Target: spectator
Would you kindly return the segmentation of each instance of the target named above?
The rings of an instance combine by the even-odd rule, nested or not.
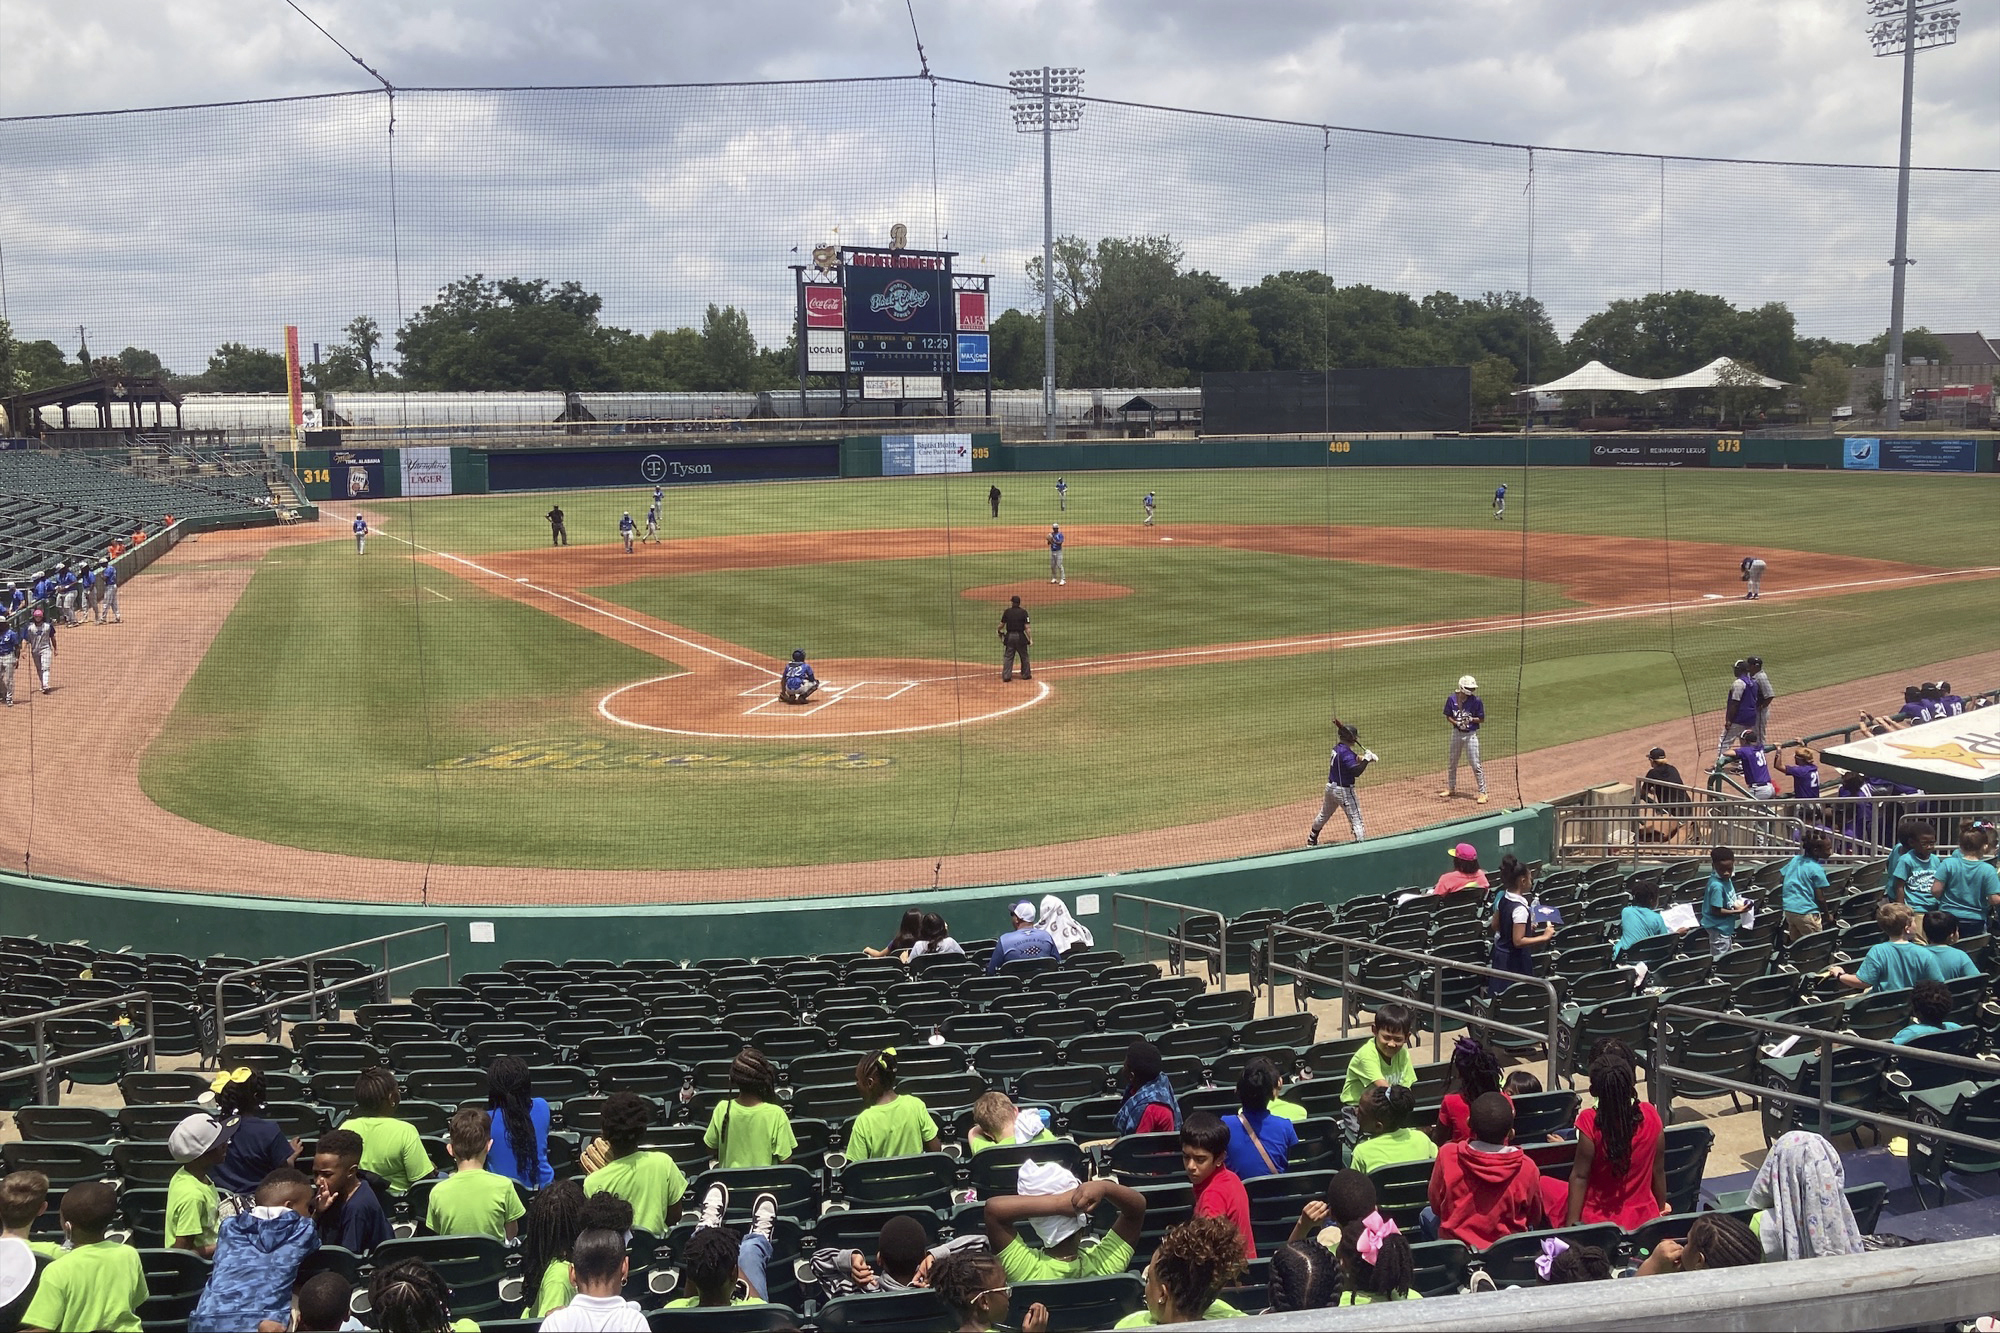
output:
[[[923,914],[921,909],[911,908],[906,910],[894,935],[887,945],[879,949],[869,946],[864,946],[863,953],[870,957],[879,957],[899,955],[912,948],[920,936]]]
[[[1678,836],[1681,822],[1692,814],[1685,782],[1679,769],[1667,761],[1667,750],[1656,746],[1648,752],[1649,767],[1638,785],[1637,798],[1642,804],[1652,805],[1659,811],[1661,818],[1651,829],[1652,836],[1645,840],[1666,842]]]
[[[1135,1190],[1109,1178],[1080,1183],[1070,1171],[1056,1164],[1025,1162],[1018,1175],[1018,1194],[987,1199],[984,1209],[984,1226],[989,1244],[1007,1278],[1013,1281],[1040,1281],[1113,1274],[1127,1270],[1142,1230],[1147,1201]],[[1109,1235],[1086,1242],[1090,1216],[1106,1200],[1116,1208],[1118,1216]],[[1038,1251],[1020,1240],[1016,1228],[1023,1221],[1032,1225],[1042,1243]]]
[[[1839,984],[1849,989],[1897,990],[1910,988],[1923,979],[1942,980],[1936,955],[1907,938],[1913,919],[1911,909],[1902,903],[1885,901],[1876,906],[1876,919],[1887,938],[1867,951],[1860,966],[1850,973],[1836,964],[1827,973]]]
[[[1315,1241],[1291,1241],[1277,1248],[1272,1254],[1268,1270],[1268,1313],[1326,1308],[1335,1300],[1341,1290],[1341,1275],[1338,1263],[1327,1247]]]
[[[1293,1122],[1295,1124],[1309,1118],[1310,1112],[1303,1105],[1287,1100],[1283,1095],[1286,1081],[1283,1071],[1279,1069],[1277,1088],[1270,1101],[1268,1109],[1273,1113]]]
[[[1631,1231],[1668,1211],[1662,1119],[1654,1106],[1637,1098],[1635,1070],[1627,1050],[1593,1050],[1589,1073],[1589,1088],[1595,1105],[1577,1115],[1576,1157],[1567,1182],[1544,1177],[1542,1184],[1544,1209],[1551,1226],[1609,1222]]]
[[[1697,1217],[1690,1226],[1686,1241],[1661,1240],[1637,1270],[1637,1277],[1669,1272],[1691,1272],[1709,1269],[1756,1265],[1763,1261],[1762,1245],[1750,1227],[1731,1214],[1720,1212],[1706,1212]]]
[[[1112,1326],[1118,1329],[1174,1325],[1203,1320],[1239,1317],[1244,1313],[1218,1298],[1223,1289],[1243,1274],[1246,1266],[1235,1230],[1221,1218],[1197,1217],[1166,1230],[1145,1271],[1145,1309],[1122,1318]]]
[[[1824,830],[1810,828],[1804,831],[1801,841],[1802,850],[1784,865],[1782,873],[1781,903],[1784,914],[1787,943],[1792,943],[1823,928],[1824,897],[1831,888],[1824,864],[1830,855],[1830,839]]]
[[[1488,1093],[1473,1101],[1470,1118],[1471,1137],[1467,1142],[1442,1145],[1431,1177],[1424,1226],[1425,1235],[1458,1240],[1475,1249],[1484,1249],[1502,1237],[1542,1226],[1545,1218],[1538,1167],[1512,1141],[1514,1120],[1512,1105],[1502,1093]]]
[[[489,1113],[469,1105],[454,1113],[449,1123],[450,1149],[456,1164],[455,1174],[437,1183],[429,1197],[425,1226],[435,1235],[488,1235],[497,1239],[514,1240],[524,1210],[513,1180],[485,1169],[493,1143]]]
[[[926,912],[922,917],[917,938],[910,947],[907,957],[912,961],[919,957],[930,955],[954,954],[962,957],[964,953],[962,946],[950,935],[948,924],[938,912]]]
[[[313,1175],[316,1182],[312,1209],[322,1244],[340,1247],[363,1257],[393,1234],[382,1203],[371,1183],[364,1179],[359,1166],[365,1148],[359,1135],[345,1129],[335,1129],[320,1136],[314,1148]]]
[[[1985,933],[1989,911],[2000,902],[2000,874],[1986,858],[1989,852],[1987,830],[1970,825],[1961,832],[1958,851],[1939,865],[1933,886],[1939,907],[1955,919],[1956,925],[1975,935]],[[1928,915],[1925,922],[1925,931],[1932,944],[1938,941],[1930,935],[1931,927]]]
[[[513,1179],[533,1190],[553,1182],[553,1172],[547,1159],[546,1143],[552,1118],[547,1101],[534,1095],[527,1063],[515,1056],[498,1056],[488,1069],[488,1103],[493,1145],[487,1169],[497,1175]]]
[[[404,1194],[416,1180],[428,1179],[436,1170],[417,1130],[407,1121],[395,1116],[401,1094],[394,1074],[386,1067],[377,1065],[360,1071],[355,1077],[355,1110],[340,1122],[340,1127],[360,1135],[364,1143],[361,1170],[379,1175],[396,1195]]]
[[[857,1064],[855,1080],[864,1108],[849,1131],[845,1154],[850,1162],[939,1151],[939,1129],[921,1098],[896,1092],[896,1050],[891,1047],[864,1057]]]
[[[1465,1035],[1455,1041],[1451,1058],[1451,1089],[1443,1097],[1438,1116],[1439,1141],[1464,1141],[1470,1137],[1469,1110],[1470,1103],[1486,1092],[1501,1091],[1501,1071],[1497,1060],[1473,1037]]]
[[[1002,966],[1008,962],[1037,958],[1059,958],[1061,952],[1051,934],[1036,924],[1036,907],[1024,899],[1014,906],[1011,913],[1011,929],[999,937],[985,970],[988,975],[997,974]]]
[[[1527,976],[1536,975],[1533,949],[1552,941],[1557,931],[1552,921],[1538,931],[1530,930],[1534,914],[1527,896],[1533,888],[1532,871],[1511,854],[1503,856],[1498,872],[1501,888],[1490,922],[1493,938],[1491,964],[1494,968]],[[1489,994],[1497,996],[1507,983],[1496,977],[1489,984]]]
[[[1042,898],[1036,925],[1053,939],[1060,956],[1094,947],[1094,938],[1091,932],[1072,917],[1067,907],[1058,896],[1051,894]]]
[[[733,1059],[728,1076],[734,1096],[716,1105],[703,1140],[720,1168],[762,1168],[788,1161],[798,1145],[786,1110],[776,1093],[777,1071],[766,1056],[755,1047],[746,1047]]]
[[[1781,1136],[1769,1150],[1752,1183],[1745,1204],[1758,1210],[1749,1227],[1760,1239],[1766,1260],[1795,1259],[1861,1253],[1864,1247],[1861,1234],[1844,1195],[1844,1169],[1838,1153],[1824,1137],[1804,1131],[1791,1131]]]
[[[212,1169],[209,1177],[223,1194],[247,1196],[274,1170],[291,1166],[303,1146],[299,1139],[289,1139],[278,1125],[262,1116],[268,1100],[265,1076],[259,1069],[239,1068],[217,1074],[210,1085],[218,1114],[229,1133],[228,1148],[221,1162]]]
[[[478,1333],[478,1325],[470,1319],[454,1319],[449,1308],[450,1289],[435,1271],[421,1260],[412,1259],[389,1263],[375,1270],[368,1283],[371,1327],[378,1333],[435,1333],[448,1329],[456,1333]]]
[[[328,1269],[316,1273],[300,1284],[294,1296],[296,1308],[295,1333],[335,1333],[350,1321],[353,1284],[345,1274],[336,1270]]]
[[[168,1248],[191,1250],[206,1259],[214,1256],[218,1231],[219,1193],[209,1178],[214,1168],[225,1158],[231,1131],[211,1116],[197,1113],[184,1118],[169,1135],[168,1150],[179,1165],[168,1182],[164,1235]]]
[[[521,1228],[521,1275],[528,1300],[524,1317],[540,1319],[567,1305],[576,1292],[568,1267],[573,1245],[582,1231],[581,1212],[586,1197],[580,1182],[564,1178],[537,1193],[528,1204]]]
[[[1552,1237],[1542,1242],[1543,1256],[1537,1262],[1537,1271],[1548,1285],[1562,1285],[1581,1282],[1610,1280],[1615,1276],[1610,1259],[1600,1247],[1593,1245],[1571,1245],[1558,1238]]]
[[[1501,1090],[1510,1101],[1517,1098],[1539,1094],[1544,1090],[1540,1079],[1529,1070],[1523,1068],[1508,1072]]]
[[[258,1328],[265,1321],[288,1327],[292,1312],[292,1295],[300,1262],[320,1248],[319,1233],[311,1218],[314,1195],[313,1181],[294,1168],[283,1168],[273,1172],[257,1188],[254,1208],[233,1214],[221,1223],[213,1269],[188,1322],[190,1333],[230,1333]]]
[[[1949,1019],[1953,1006],[1953,997],[1943,982],[1926,979],[1917,982],[1912,989],[1912,1021],[1894,1035],[1893,1044],[1906,1044],[1919,1038],[1956,1029],[1963,1026]]]
[[[22,1320],[23,1327],[58,1333],[141,1333],[138,1311],[150,1295],[138,1250],[104,1237],[118,1210],[116,1188],[105,1182],[89,1182],[71,1187],[63,1196],[59,1214],[69,1248],[46,1265]]]
[[[984,1333],[1007,1317],[1010,1298],[1007,1273],[989,1252],[968,1251],[954,1254],[938,1264],[931,1285],[956,1321],[953,1326],[960,1333]],[[1048,1326],[1049,1311],[1038,1302],[1028,1309],[1022,1323],[1023,1333],[1042,1333]]]
[[[773,1254],[772,1240],[778,1211],[776,1196],[761,1192],[752,1203],[750,1231],[742,1236],[724,1225],[730,1190],[719,1180],[710,1184],[703,1198],[699,1220],[682,1249],[680,1277],[692,1293],[665,1303],[668,1309],[768,1303],[767,1269]],[[748,1294],[741,1299],[734,1295],[739,1276]]]
[[[1414,1271],[1414,1260],[1409,1243],[1394,1221],[1373,1210],[1364,1217],[1341,1224],[1336,1257],[1342,1272],[1343,1288],[1336,1305],[1350,1306],[1421,1298],[1410,1286]]]
[[[1223,1121],[1209,1112],[1192,1112],[1181,1127],[1182,1160],[1194,1192],[1194,1216],[1226,1217],[1241,1235],[1245,1261],[1254,1261],[1257,1256],[1247,1193],[1240,1177],[1226,1166],[1232,1131]]]
[[[1699,914],[1700,922],[1707,934],[1712,957],[1720,959],[1733,948],[1733,935],[1749,906],[1737,890],[1733,880],[1735,857],[1733,850],[1719,845],[1711,850],[1711,869]]]
[[[1947,982],[1968,977],[1980,976],[1982,971],[1966,952],[1957,946],[1959,935],[1959,920],[1946,909],[1938,908],[1925,915],[1925,929],[1928,949],[1937,965],[1941,980]]]
[[[49,1182],[47,1176],[39,1171],[24,1170],[11,1173],[0,1179],[0,1238],[17,1240],[27,1245],[31,1252],[44,1258],[53,1258],[64,1251],[61,1241],[38,1241],[33,1238],[32,1231],[35,1221],[48,1211]]]
[[[1031,1108],[1018,1108],[1004,1092],[988,1091],[976,1101],[972,1109],[974,1123],[968,1134],[968,1149],[971,1156],[987,1148],[1056,1141],[1056,1136],[1048,1129],[1048,1118],[1045,1112]]]
[[[1276,1066],[1264,1056],[1249,1059],[1237,1083],[1240,1112],[1222,1119],[1230,1134],[1227,1150],[1227,1165],[1241,1180],[1285,1172],[1290,1152],[1300,1142],[1291,1121],[1268,1110],[1278,1082]]]
[[[1323,1199],[1311,1201],[1305,1205],[1289,1239],[1292,1243],[1311,1239],[1329,1253],[1338,1248],[1338,1228],[1349,1222],[1366,1216],[1378,1208],[1378,1196],[1374,1183],[1364,1172],[1354,1169],[1344,1169],[1333,1173],[1326,1187]]]
[[[1936,837],[1934,829],[1927,823],[1913,818],[1904,821],[1905,827],[1899,831],[1899,842],[1904,849],[1892,863],[1885,897],[1887,901],[1904,903],[1917,918],[1936,907],[1935,884],[1941,862],[1934,854]]]
[[[1416,1109],[1414,1092],[1409,1087],[1398,1085],[1387,1087],[1371,1087],[1364,1095],[1357,1112],[1362,1138],[1353,1151],[1351,1164],[1355,1170],[1366,1172],[1401,1163],[1435,1160],[1438,1148],[1429,1135],[1411,1125]]]
[[[1173,1132],[1179,1127],[1180,1115],[1176,1098],[1163,1069],[1163,1058],[1157,1047],[1148,1042],[1136,1040],[1130,1044],[1120,1080],[1124,1086],[1124,1099],[1115,1117],[1115,1127],[1119,1135],[1139,1133]]]
[[[611,1230],[623,1234],[633,1230],[633,1211],[629,1202],[609,1192],[585,1197],[578,1214],[578,1231],[597,1229]]]
[[[609,1096],[601,1107],[601,1135],[608,1149],[604,1163],[585,1175],[584,1188],[586,1196],[610,1191],[633,1205],[635,1227],[661,1237],[680,1216],[687,1183],[682,1171],[669,1154],[639,1147],[643,1137],[655,1118],[652,1106],[637,1094],[622,1090]]]
[[[623,1299],[622,1292],[630,1270],[625,1238],[610,1231],[594,1230],[581,1233],[575,1241],[569,1267],[576,1293],[569,1303],[544,1318],[540,1326],[544,1333],[646,1333],[650,1325],[637,1303]]]
[[[1447,850],[1452,868],[1439,876],[1430,893],[1440,896],[1471,888],[1489,888],[1488,879],[1479,865],[1477,850],[1471,844],[1462,842]]]
[[[1622,956],[1626,950],[1641,940],[1686,931],[1671,932],[1657,908],[1659,889],[1657,885],[1642,882],[1630,889],[1631,903],[1621,909],[1620,934],[1611,951],[1614,960]]]
[[[954,1254],[971,1250],[991,1258],[985,1235],[970,1232],[933,1247],[923,1227],[914,1216],[900,1215],[889,1218],[880,1229],[872,1264],[858,1249],[831,1247],[818,1250],[810,1257],[813,1274],[823,1299],[859,1292],[885,1292],[906,1290],[930,1284],[945,1260]]]
[[[1345,1109],[1350,1113],[1369,1086],[1405,1085],[1414,1084],[1414,1064],[1408,1045],[1414,1023],[1412,1013],[1406,1006],[1393,1001],[1382,1004],[1373,1014],[1370,1041],[1358,1048],[1350,1059],[1345,1075],[1341,1097]]]

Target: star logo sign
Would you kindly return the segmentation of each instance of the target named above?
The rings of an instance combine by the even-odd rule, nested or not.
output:
[[[1983,772],[1985,763],[2000,765],[2000,758],[1985,756],[1974,753],[1955,741],[1928,746],[1909,745],[1895,742],[1888,742],[1892,747],[1903,752],[1907,758],[1931,760],[1946,763],[1963,765],[1977,772]]]

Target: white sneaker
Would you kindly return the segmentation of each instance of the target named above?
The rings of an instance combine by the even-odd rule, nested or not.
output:
[[[711,1183],[703,1197],[696,1229],[723,1227],[728,1206],[729,1192],[727,1185],[719,1181]]]
[[[761,1235],[769,1239],[773,1237],[778,1213],[778,1205],[775,1196],[767,1191],[756,1196],[751,1211],[751,1234]]]
[[[1066,586],[1066,579],[1058,581],[1059,585]]]

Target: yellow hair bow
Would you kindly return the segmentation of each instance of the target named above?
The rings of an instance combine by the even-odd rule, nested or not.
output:
[[[253,1072],[248,1066],[231,1070],[218,1072],[211,1081],[210,1088],[212,1092],[218,1095],[228,1086],[246,1082]]]

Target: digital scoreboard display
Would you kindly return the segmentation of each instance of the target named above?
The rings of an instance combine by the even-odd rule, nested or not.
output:
[[[955,337],[948,333],[898,335],[849,332],[847,354],[850,373],[868,375],[942,374],[951,363],[955,352]]]

